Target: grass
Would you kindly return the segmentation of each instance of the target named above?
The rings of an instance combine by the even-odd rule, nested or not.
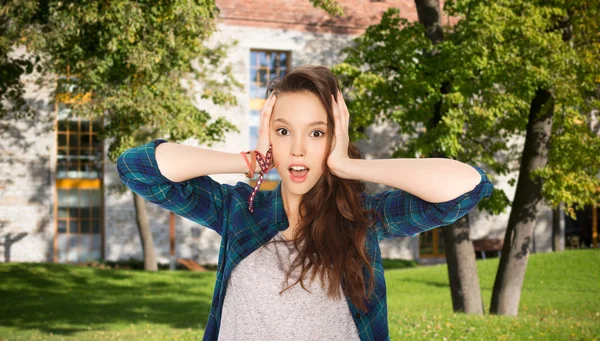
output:
[[[156,273],[122,270],[108,270],[51,264],[16,264],[0,264],[0,340],[201,340],[211,301],[215,278],[215,272],[200,273],[160,271]],[[577,250],[554,254],[537,254],[530,257],[521,299],[519,316],[515,318],[496,316],[469,316],[452,313],[446,266],[419,267],[408,269],[389,269],[386,273],[388,293],[388,315],[392,340],[597,340],[600,333],[600,250]],[[492,287],[498,259],[478,261],[478,270],[486,311],[489,307]],[[391,266],[411,266],[407,263],[390,262]]]

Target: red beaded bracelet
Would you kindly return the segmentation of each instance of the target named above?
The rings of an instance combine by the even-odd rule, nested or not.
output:
[[[264,175],[269,173],[272,157],[272,145],[271,143],[265,157],[260,151],[256,150],[250,152],[252,161],[252,163],[248,161],[246,156],[247,152],[241,152],[249,168],[249,172],[246,176],[250,178],[254,175],[255,161],[258,161],[260,168],[260,174],[256,184],[255,183],[254,189],[250,196],[249,201],[249,209],[253,214],[253,205],[256,193],[263,181]]]

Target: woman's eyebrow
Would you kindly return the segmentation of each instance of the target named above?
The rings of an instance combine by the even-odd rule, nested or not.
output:
[[[278,118],[272,121],[273,124],[278,121],[288,125],[292,125],[289,122],[282,118]],[[326,122],[320,121],[316,121],[311,123],[307,126],[322,125],[327,125]]]

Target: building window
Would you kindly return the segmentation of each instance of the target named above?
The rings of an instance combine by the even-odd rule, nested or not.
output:
[[[433,229],[420,234],[419,237],[420,250],[419,248],[421,258],[444,258],[445,256],[444,243],[441,231],[441,229]]]
[[[250,93],[250,122],[249,126],[250,132],[250,148],[256,147],[258,138],[258,132],[260,121],[260,112],[266,99],[266,94],[267,86],[270,80],[276,77],[282,77],[287,73],[290,68],[290,52],[280,51],[252,50],[250,53],[250,71],[249,75]],[[267,190],[272,189],[281,179],[277,171],[273,168],[265,178],[265,182],[260,188]],[[254,183],[255,180],[250,182]]]
[[[77,117],[72,117],[71,113],[73,106],[89,100],[91,95],[74,95],[74,86],[69,77],[58,77],[55,106],[56,116],[56,161],[56,179],[55,222],[56,230],[54,242],[54,261],[62,263],[73,263],[99,259],[103,257],[103,248],[102,181],[103,147],[98,135],[102,125],[101,121]]]

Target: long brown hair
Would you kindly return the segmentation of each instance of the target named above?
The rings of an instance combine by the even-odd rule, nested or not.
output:
[[[285,277],[286,284],[295,268],[301,267],[301,274],[293,284],[282,290],[280,294],[298,283],[305,289],[304,278],[309,270],[313,269],[310,281],[314,280],[318,272],[320,276],[321,286],[324,286],[324,275],[329,280],[328,297],[340,299],[340,286],[356,307],[364,311],[374,286],[374,270],[370,263],[366,245],[367,230],[372,226],[368,213],[362,206],[361,195],[365,189],[365,184],[357,180],[342,179],[332,174],[325,159],[323,161],[324,173],[311,190],[306,193],[301,200],[299,210],[300,214],[299,225],[294,234],[294,247],[299,251]],[[339,84],[336,77],[328,68],[319,66],[303,66],[295,69],[270,85],[267,92],[282,93],[310,92],[318,97],[326,110],[328,131],[326,150],[331,150],[334,134],[334,124],[331,95],[337,98]],[[353,159],[363,159],[364,157],[357,147],[350,143],[348,149],[348,156]],[[370,272],[369,281],[366,288],[363,271],[365,267]]]

